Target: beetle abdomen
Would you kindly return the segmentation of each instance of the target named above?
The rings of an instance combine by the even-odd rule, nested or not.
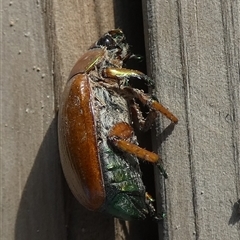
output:
[[[96,124],[97,140],[100,156],[100,160],[103,173],[104,184],[106,192],[106,199],[102,209],[103,210],[113,215],[122,219],[128,220],[136,218],[145,218],[147,213],[148,213],[145,201],[145,188],[142,181],[138,158],[134,156],[126,153],[123,153],[114,149],[108,141],[107,137],[112,127],[121,122],[124,122],[130,124],[130,119],[127,102],[123,97],[96,83],[92,83],[92,92],[95,97],[93,100],[93,113]],[[131,142],[137,144],[136,136],[132,136]]]

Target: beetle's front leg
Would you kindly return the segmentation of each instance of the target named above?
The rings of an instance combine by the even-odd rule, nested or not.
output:
[[[135,144],[131,142],[130,141],[133,136],[133,130],[131,126],[127,123],[123,122],[120,122],[113,126],[109,133],[108,137],[108,141],[114,146],[121,151],[130,154],[134,155],[139,158],[146,161],[154,163],[156,163],[165,178],[168,178],[167,174],[162,166],[159,161],[160,160],[158,155],[154,153],[144,149]]]
[[[149,77],[143,73],[139,71],[125,68],[106,68],[104,69],[103,70],[103,76],[107,78],[110,78],[122,80],[122,79],[125,80],[131,78],[137,78],[144,81],[147,86],[155,87],[154,86],[154,81]]]
[[[122,90],[124,91],[124,90],[135,98],[139,99],[143,104],[148,106],[149,108],[160,112],[173,122],[175,124],[177,124],[178,120],[173,114],[160,103],[155,99],[152,98],[147,95],[142,91],[138,89],[132,88],[126,86],[122,86]],[[103,76],[107,78],[111,78],[119,80],[123,80],[128,79],[132,77],[141,79],[142,80],[149,86],[154,86],[154,84],[153,80],[146,75],[139,71],[123,68],[107,68],[103,69]]]

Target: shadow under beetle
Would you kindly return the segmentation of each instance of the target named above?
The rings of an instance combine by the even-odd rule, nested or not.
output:
[[[105,33],[77,62],[71,72],[63,94],[60,105],[58,123],[59,146],[61,161],[65,177],[72,192],[81,204],[90,210],[107,212],[118,218],[125,220],[145,219],[148,215],[158,220],[150,195],[146,192],[141,176],[138,158],[158,165],[166,179],[167,175],[160,163],[158,155],[144,149],[139,146],[132,127],[132,122],[141,130],[148,130],[157,116],[157,112],[161,112],[175,124],[179,120],[155,99],[146,94],[141,90],[130,87],[129,78],[136,78],[150,86],[154,85],[153,81],[146,75],[139,71],[123,68],[123,64],[130,58],[137,58],[137,56],[131,53],[123,33],[119,28]],[[138,103],[140,103],[149,109],[148,115],[144,119]]]

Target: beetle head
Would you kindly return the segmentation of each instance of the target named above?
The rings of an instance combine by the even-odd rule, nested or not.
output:
[[[115,57],[123,61],[129,59],[130,56],[132,55],[129,50],[129,46],[126,40],[124,33],[119,29],[113,29],[104,34],[97,42],[90,47],[90,49],[95,48],[103,48],[103,47],[110,51],[114,56]]]

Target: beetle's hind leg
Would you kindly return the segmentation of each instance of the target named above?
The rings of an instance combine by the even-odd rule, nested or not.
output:
[[[146,161],[153,163],[155,163],[159,168],[165,178],[168,178],[167,174],[162,166],[159,161],[160,161],[159,156],[156,154],[140,147],[137,145],[131,142],[131,138],[133,137],[133,129],[128,123],[122,122],[115,124],[110,131],[108,138],[109,142],[118,149],[123,152],[134,155],[139,158]]]
[[[146,192],[145,194],[145,198],[146,204],[147,205],[149,214],[152,218],[154,220],[158,222],[164,218],[164,213],[160,215],[156,213],[156,210],[153,204],[153,203],[155,200],[151,197],[149,193]]]

